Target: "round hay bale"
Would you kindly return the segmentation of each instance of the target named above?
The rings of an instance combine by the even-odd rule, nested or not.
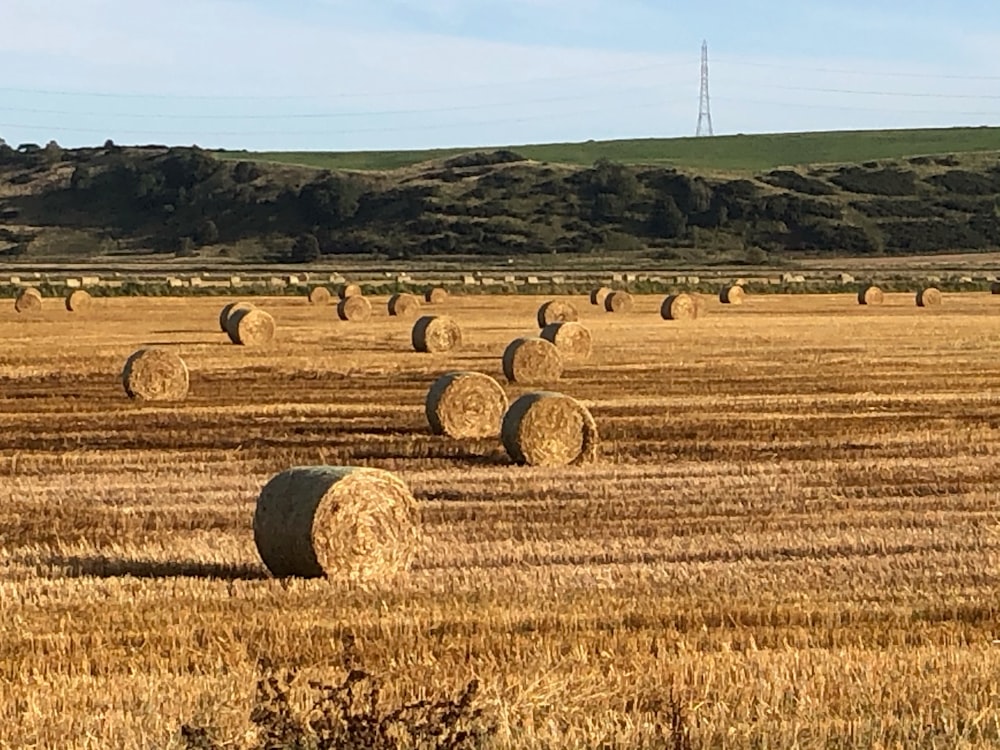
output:
[[[696,318],[698,313],[696,303],[692,296],[686,293],[679,293],[665,298],[661,306],[661,317],[665,320],[692,320]]]
[[[328,466],[293,467],[272,477],[262,489],[257,501],[253,521],[254,540],[261,560],[275,577],[327,578],[360,583],[384,581],[404,573],[409,567],[419,540],[419,513],[416,501],[405,483],[395,474],[378,469]]]
[[[187,366],[180,356],[169,350],[157,348],[146,348],[134,352],[127,360],[122,372],[122,381],[125,392],[131,399],[147,401],[180,401],[186,397],[189,387],[189,374]]]
[[[36,289],[29,287],[20,291],[15,298],[14,306],[16,313],[36,313],[41,311],[43,303],[41,293]]]
[[[426,290],[425,295],[425,301],[429,304],[441,304],[447,299],[448,295],[447,290],[441,287],[434,287],[434,288]]]
[[[916,294],[916,305],[919,307],[926,307],[939,306],[942,301],[942,294],[936,287],[927,287],[919,290]]]
[[[991,283],[990,291],[991,289],[991,294],[997,295],[1000,294],[1000,281],[995,281]]]
[[[604,302],[604,307],[607,312],[620,313],[627,313],[632,311],[634,307],[634,299],[630,293],[620,290],[614,291],[607,295]]]
[[[219,322],[221,331],[228,334],[227,324],[229,317],[236,312],[244,310],[254,309],[255,305],[253,303],[242,301],[237,301],[226,304],[222,309],[219,316]]]
[[[418,352],[435,353],[447,352],[460,347],[462,343],[462,332],[457,322],[447,316],[423,316],[417,320],[413,327],[411,336],[413,348]]]
[[[421,306],[419,298],[412,294],[406,293],[401,293],[391,296],[388,302],[388,311],[390,316],[398,317],[411,318],[415,317],[419,312]]]
[[[739,305],[743,303],[745,298],[745,291],[742,286],[735,284],[731,284],[723,287],[720,291],[719,298],[722,304]]]
[[[92,305],[92,297],[87,291],[80,289],[75,289],[68,294],[65,299],[65,306],[68,312],[84,312]]]
[[[858,304],[862,305],[875,306],[883,304],[884,300],[884,293],[879,287],[870,284],[862,287],[858,293]]]
[[[603,307],[605,300],[612,290],[607,287],[602,286],[590,292],[590,304]]]
[[[537,312],[537,321],[539,328],[544,328],[552,323],[577,321],[579,318],[578,312],[574,305],[566,301],[560,300],[551,300],[542,304]]]
[[[227,321],[227,332],[232,343],[245,346],[262,346],[268,344],[274,339],[276,327],[273,317],[264,310],[257,308],[238,310],[230,315]]]
[[[542,384],[555,382],[560,379],[563,367],[563,359],[558,349],[551,341],[538,337],[524,337],[516,339],[509,344],[503,354],[502,365],[505,376],[509,382],[528,384]]]
[[[368,299],[363,296],[357,295],[353,295],[342,299],[338,304],[337,308],[338,316],[341,320],[353,322],[365,322],[371,317],[372,311],[371,305]]]
[[[338,290],[338,295],[340,300],[345,300],[351,297],[358,296],[362,296],[363,292],[359,284],[348,283],[340,286]]]
[[[499,434],[503,416],[508,407],[508,399],[502,387],[492,378],[482,373],[461,371],[448,373],[440,377],[432,386],[428,392],[425,405],[427,418],[433,433],[454,438],[479,438],[494,437]]]
[[[597,459],[599,437],[595,421],[587,408],[574,399],[559,393],[541,391],[525,394],[515,401],[504,416],[500,436],[508,454],[516,463],[551,467],[592,463]]]
[[[307,295],[307,299],[310,304],[318,306],[324,306],[329,304],[332,296],[329,290],[326,287],[318,286],[311,289]]]
[[[540,337],[554,344],[562,356],[564,360],[586,360],[592,355],[592,335],[588,328],[580,322],[574,321],[552,323],[541,330]]]

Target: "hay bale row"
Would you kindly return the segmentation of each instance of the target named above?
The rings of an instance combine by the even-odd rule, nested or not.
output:
[[[268,344],[274,339],[276,327],[273,317],[265,311],[259,308],[239,309],[228,316],[226,324],[226,331],[232,343],[244,346],[262,346]]]
[[[484,438],[498,435],[503,417],[508,407],[508,399],[503,389],[493,378],[478,372],[459,371],[443,374],[429,389],[425,403],[425,411],[432,433],[458,439],[469,438]]]
[[[884,292],[877,286],[869,284],[862,287],[858,293],[858,302],[860,305],[875,306],[883,304],[884,300]]]
[[[407,485],[395,474],[377,469],[335,466],[292,467],[276,475],[264,486],[257,500],[253,521],[254,542],[265,566],[276,577],[323,577],[350,582],[362,583],[387,580],[405,572],[414,556],[419,538],[419,508]]]
[[[542,304],[539,308],[536,315],[539,328],[544,328],[552,323],[561,322],[570,322],[577,321],[579,317],[577,309],[570,302],[562,300],[551,300]]]
[[[15,299],[14,308],[17,313],[36,313],[41,311],[43,303],[41,294],[35,287],[27,287],[19,291]]]
[[[680,320],[692,320],[698,317],[698,308],[695,299],[690,295],[686,293],[680,293],[666,297],[661,305],[661,317],[665,320],[679,321]]]
[[[406,293],[399,293],[391,296],[387,304],[389,316],[411,318],[416,316],[419,312],[421,305],[420,301],[415,295]]]
[[[440,286],[426,290],[424,297],[427,304],[441,304],[448,298],[448,291]]]
[[[462,331],[458,324],[451,318],[447,316],[422,316],[414,325],[411,334],[412,347],[418,352],[431,353],[441,353],[451,351],[460,347],[462,343]]]
[[[84,312],[91,307],[93,299],[89,292],[82,289],[75,289],[68,294],[65,298],[65,306],[67,311],[72,312]]]
[[[563,361],[561,354],[552,342],[540,337],[524,337],[513,340],[505,350],[502,357],[502,366],[504,374],[509,382],[525,384],[545,384],[557,382],[562,375]]]
[[[189,373],[186,364],[180,356],[173,352],[162,348],[144,348],[133,353],[126,361],[121,376],[124,389],[130,399],[145,401],[180,401],[186,397],[189,387]]]
[[[541,330],[540,337],[555,345],[562,357],[566,360],[585,360],[591,356],[593,347],[591,331],[580,322],[573,321],[552,323]]]
[[[720,292],[719,299],[722,304],[739,305],[743,303],[745,298],[745,291],[741,285],[735,284],[723,286]]]
[[[523,395],[513,403],[504,416],[501,431],[502,442],[510,458],[520,464],[548,467],[593,463],[597,457],[599,439],[596,424],[589,410],[578,401],[560,393],[540,391]]]
[[[365,322],[370,319],[372,312],[371,304],[366,297],[359,295],[351,295],[341,299],[337,306],[338,317],[343,321],[356,322]]]
[[[332,298],[330,290],[323,286],[318,286],[311,289],[306,297],[310,305],[323,306],[329,305]]]

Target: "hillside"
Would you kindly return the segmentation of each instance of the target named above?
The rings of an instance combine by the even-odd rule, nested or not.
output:
[[[875,160],[902,159],[916,155],[959,154],[1000,149],[1000,128],[965,128],[819,132],[721,136],[697,138],[646,139],[507,146],[528,159],[544,162],[590,166],[601,158],[626,164],[662,164],[699,171],[752,173],[781,167],[830,163],[851,163]],[[248,159],[329,169],[390,170],[425,162],[450,158],[471,150],[457,148],[419,151],[339,152],[219,152],[220,157],[237,160]]]
[[[1000,248],[1000,153],[983,152],[768,169],[741,176],[655,164],[626,164],[603,159],[587,166],[541,161],[511,150],[466,153],[381,172],[331,171],[261,162],[225,160],[200,149],[114,146],[65,151],[53,143],[44,148],[0,146],[0,258],[25,261],[82,260],[141,255],[310,263],[324,256],[361,255],[371,258],[422,259],[461,256],[536,256],[649,258],[669,263],[761,263],[792,255],[818,257],[896,255],[953,251],[985,251]]]

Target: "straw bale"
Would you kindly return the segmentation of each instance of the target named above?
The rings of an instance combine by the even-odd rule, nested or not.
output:
[[[503,372],[508,381],[525,384],[541,384],[554,383],[560,379],[563,367],[563,358],[556,346],[552,342],[540,337],[524,337],[516,339],[509,344],[503,354],[502,361]]]
[[[421,305],[419,298],[413,294],[405,293],[401,293],[392,295],[388,302],[388,312],[390,316],[408,318],[414,318],[419,312]]]
[[[127,359],[121,375],[124,389],[129,398],[146,401],[180,401],[186,397],[189,387],[189,374],[187,366],[181,357],[174,352],[160,348],[144,348],[135,352]]]
[[[493,378],[478,372],[457,371],[445,374],[434,383],[428,392],[425,405],[427,418],[433,433],[454,438],[477,438],[494,437],[499,434],[502,418],[508,407],[508,399],[502,387]]]
[[[338,295],[340,300],[345,300],[353,296],[362,296],[363,292],[359,284],[351,283],[345,283],[338,288]]]
[[[270,314],[259,308],[239,310],[231,314],[227,321],[227,332],[231,341],[235,344],[247,346],[261,346],[269,343],[274,339],[276,327],[274,319]]]
[[[41,293],[36,289],[32,287],[27,287],[19,292],[15,299],[14,308],[17,313],[36,313],[41,311],[43,303]]]
[[[570,302],[562,300],[551,300],[542,304],[537,311],[537,321],[539,328],[543,328],[553,323],[577,321],[579,317],[577,309]]]
[[[590,304],[603,307],[607,296],[613,291],[609,288],[603,286],[590,291]]]
[[[434,288],[426,290],[425,295],[425,301],[429,304],[441,304],[447,299],[448,295],[447,290],[441,287],[434,287]]]
[[[325,306],[329,304],[332,296],[328,288],[321,286],[311,288],[307,296],[307,299],[310,304],[318,306]]]
[[[942,294],[936,287],[927,287],[919,290],[916,294],[916,305],[919,307],[926,307],[939,306],[942,302]]]
[[[583,324],[575,321],[553,323],[542,329],[540,336],[556,346],[564,360],[586,360],[591,356],[593,347],[591,331]]]
[[[884,300],[884,292],[877,286],[869,284],[862,287],[858,293],[858,304],[870,306],[875,306],[883,304]]]
[[[448,316],[423,316],[416,321],[413,327],[411,337],[413,347],[417,352],[438,353],[447,352],[460,347],[462,343],[462,332],[458,323]]]
[[[73,289],[65,298],[65,306],[68,312],[84,312],[92,305],[92,297],[89,292],[82,289]]]
[[[577,400],[560,393],[540,391],[525,394],[515,401],[504,416],[501,432],[502,441],[510,458],[520,464],[551,467],[592,463],[597,459],[599,438],[595,421],[587,408]]]
[[[622,290],[614,291],[607,295],[604,302],[605,310],[609,312],[620,313],[627,313],[632,311],[634,306],[634,299],[631,294]]]
[[[739,305],[743,303],[745,298],[745,291],[741,285],[737,284],[731,284],[723,287],[720,291],[719,298],[720,302],[724,304]]]
[[[243,310],[253,309],[256,306],[252,303],[244,301],[237,301],[226,304],[222,309],[219,316],[219,323],[221,332],[228,333],[227,322],[230,316],[236,312]]]
[[[661,317],[665,320],[692,320],[696,318],[698,312],[695,300],[688,294],[682,292],[665,298],[661,306]]]
[[[293,467],[272,477],[262,489],[257,501],[253,521],[254,541],[261,559],[275,577],[327,578],[339,581],[366,584],[386,581],[403,575],[410,565],[419,541],[419,511],[416,501],[405,483],[395,474],[378,469],[336,466]]]
[[[337,308],[338,316],[341,320],[355,322],[365,322],[371,317],[372,311],[371,305],[369,301],[366,297],[359,295],[352,295],[342,299],[338,304]]]

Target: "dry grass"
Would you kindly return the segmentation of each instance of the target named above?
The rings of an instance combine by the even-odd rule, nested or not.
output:
[[[283,333],[270,349],[233,347],[204,327],[221,302],[211,299],[105,300],[85,319],[52,304],[30,318],[0,308],[0,624],[0,736],[5,747],[77,748],[178,748],[181,723],[216,723],[227,737],[244,736],[260,656],[319,680],[340,680],[345,637],[353,636],[389,707],[433,695],[453,695],[477,677],[485,710],[499,721],[496,747],[661,747],[671,694],[680,702],[691,747],[995,748],[1000,740],[996,590],[1000,574],[1000,425],[997,297],[956,293],[932,316],[915,308],[912,294],[889,294],[877,311],[858,305],[855,295],[755,297],[752,305],[730,309],[711,299],[711,326],[666,327],[658,316],[661,297],[636,296],[633,315],[596,315],[588,324],[601,344],[589,362],[567,369],[559,389],[588,405],[601,432],[601,464],[560,468],[512,467],[497,438],[458,442],[428,434],[423,401],[443,362],[413,353],[408,328],[385,316],[359,327],[330,325],[299,299],[262,299]],[[253,545],[252,517],[260,489],[277,471],[308,464],[362,465],[399,473],[421,505],[423,535],[407,581],[383,588],[269,577]],[[465,329],[463,350],[447,355],[447,367],[501,376],[499,355],[544,299],[453,296],[448,304]],[[182,405],[129,404],[115,376],[129,353],[156,342],[174,347],[191,367],[191,393]]]

